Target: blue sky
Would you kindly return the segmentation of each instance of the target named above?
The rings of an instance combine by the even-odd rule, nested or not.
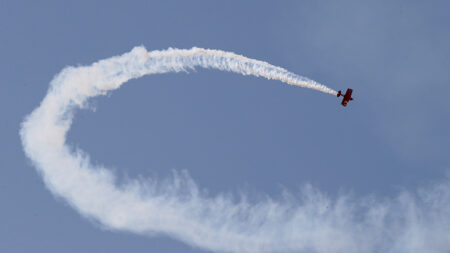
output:
[[[126,52],[135,46],[144,45],[149,51],[154,49],[203,47],[230,51],[277,65],[336,89],[354,88],[355,101],[346,108],[340,107],[336,98],[315,91],[283,85],[279,82],[211,70],[199,69],[188,74],[184,73],[147,76],[130,82],[113,94],[90,101],[96,111],[78,111],[68,138],[69,144],[87,151],[94,163],[104,164],[125,177],[151,176],[168,177],[171,169],[186,169],[199,186],[212,194],[244,191],[257,198],[266,194],[276,198],[284,188],[295,193],[304,183],[310,183],[332,198],[342,192],[350,192],[356,196],[374,195],[383,198],[394,198],[402,188],[411,191],[443,179],[449,168],[450,132],[449,112],[450,16],[446,1],[429,3],[378,1],[364,3],[360,1],[328,2],[298,1],[275,3],[267,1],[249,2],[138,2],[82,1],[66,2],[1,1],[0,6],[1,57],[0,94],[0,113],[6,116],[0,125],[1,207],[0,252],[44,251],[51,252],[153,252],[200,252],[204,251],[164,236],[141,236],[126,232],[110,231],[82,217],[61,199],[53,197],[22,150],[18,133],[21,120],[38,105],[47,92],[49,81],[65,66],[85,65],[101,59]]]

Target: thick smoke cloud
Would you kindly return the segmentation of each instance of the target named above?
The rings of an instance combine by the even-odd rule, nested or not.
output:
[[[276,66],[227,52],[195,48],[188,50],[173,49],[147,52],[144,47],[136,47],[129,53],[97,62],[90,66],[66,68],[55,77],[46,96],[39,106],[24,120],[20,133],[25,152],[42,176],[49,190],[66,201],[85,217],[92,219],[112,230],[124,230],[146,235],[163,234],[179,239],[188,244],[212,251],[230,252],[450,252],[450,181],[447,179],[416,192],[402,192],[390,199],[378,199],[374,197],[358,198],[342,195],[332,199],[311,186],[306,186],[297,194],[284,193],[281,199],[268,198],[260,202],[248,201],[245,196],[234,198],[227,195],[210,196],[200,189],[186,173],[174,173],[173,177],[165,181],[158,181],[154,179],[140,180],[118,184],[115,175],[107,168],[92,165],[87,155],[79,150],[75,150],[66,144],[66,135],[70,127],[74,110],[84,107],[88,99],[118,88],[128,80],[149,74],[184,71],[198,67],[211,68],[278,80],[293,85],[314,89],[335,95],[335,91],[306,78],[298,76]]]

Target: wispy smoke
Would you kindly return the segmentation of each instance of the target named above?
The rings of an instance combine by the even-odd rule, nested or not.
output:
[[[245,196],[234,198],[224,195],[210,196],[200,189],[186,173],[174,173],[173,177],[165,181],[151,179],[118,184],[112,172],[102,166],[92,166],[87,155],[66,145],[66,135],[71,125],[73,111],[85,105],[87,99],[118,88],[126,81],[148,74],[185,71],[197,66],[235,72],[245,75],[260,76],[298,86],[314,89],[331,94],[337,94],[334,90],[303,77],[298,76],[276,66],[227,52],[195,48],[188,50],[173,49],[147,52],[144,47],[138,47],[123,55],[103,60],[86,67],[67,67],[53,79],[48,93],[40,105],[24,121],[20,132],[25,152],[37,168],[51,192],[64,199],[84,216],[97,221],[108,229],[123,230],[149,235],[157,233],[171,236],[194,246],[213,251],[232,252],[450,252],[450,184],[448,179],[414,193],[403,192],[394,198],[381,200],[373,197],[355,199],[344,194],[332,199],[310,186],[305,186],[299,194],[284,193],[281,199],[268,199],[258,202],[248,201]]]

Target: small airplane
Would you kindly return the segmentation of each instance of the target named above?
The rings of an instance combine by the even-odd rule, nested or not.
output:
[[[343,95],[341,92],[341,90],[338,91],[337,96],[338,97],[343,96],[343,99],[341,103],[344,107],[347,106],[348,102],[354,99],[351,97],[352,93],[353,90],[349,88],[348,88],[345,94]]]

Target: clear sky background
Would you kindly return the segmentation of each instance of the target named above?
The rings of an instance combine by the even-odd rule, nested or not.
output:
[[[0,173],[0,252],[205,252],[164,236],[150,237],[121,232],[108,231],[85,219],[61,200],[53,197],[23,153],[18,133],[21,122],[42,100],[54,75],[67,65],[85,65],[101,59],[126,52],[135,46],[143,45],[149,50],[157,49],[202,47],[230,51],[274,64],[322,83],[336,90],[354,88],[354,101],[346,108],[340,106],[338,98],[315,91],[283,85],[279,82],[210,70],[199,69],[188,74],[184,73],[147,76],[130,82],[109,96],[93,100],[96,111],[79,111],[68,137],[69,143],[88,152],[94,163],[103,163],[126,177],[149,176],[168,177],[171,169],[186,169],[197,183],[211,193],[247,191],[251,194],[277,197],[284,188],[295,193],[304,183],[310,183],[332,197],[341,192],[350,192],[356,196],[376,195],[382,198],[395,197],[402,188],[411,191],[441,179],[449,171],[450,129],[450,4],[446,1],[288,1],[91,1],[0,1]]]

